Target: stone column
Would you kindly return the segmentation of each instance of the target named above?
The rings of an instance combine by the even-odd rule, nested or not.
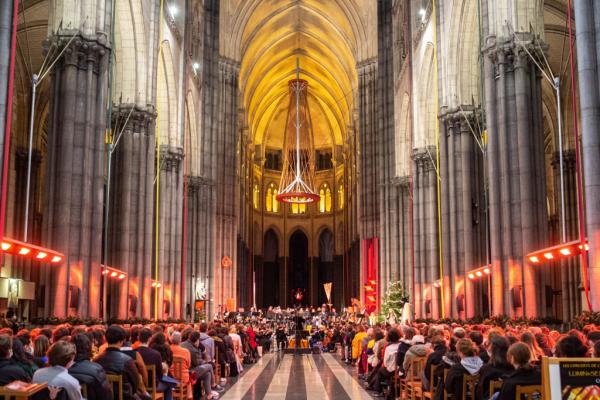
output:
[[[108,257],[107,265],[123,270],[128,274],[125,282],[119,284],[119,303],[118,314],[113,316],[121,319],[135,317],[151,318],[149,303],[143,301],[151,296],[151,274],[146,274],[145,266],[152,263],[153,247],[147,245],[146,240],[148,236],[152,237],[152,225],[147,226],[147,220],[153,221],[153,206],[147,208],[148,199],[151,205],[154,198],[154,153],[155,133],[154,125],[155,115],[154,110],[143,110],[127,105],[114,107],[112,116],[115,135],[123,132],[113,154],[112,160]],[[119,124],[128,121],[125,127]]]
[[[52,78],[51,110],[49,123],[47,177],[43,242],[49,246],[65,254],[65,263],[59,266],[53,266],[49,279],[44,282],[46,288],[45,311],[46,316],[54,315],[60,317],[70,314],[85,316],[98,316],[100,292],[100,265],[102,245],[102,226],[105,122],[109,48],[104,35],[96,36],[79,36],[72,42],[54,68]],[[69,285],[80,288],[82,300],[76,308],[69,307]],[[56,35],[49,38],[48,45],[55,45],[61,48],[67,44],[69,37]],[[90,299],[89,303],[83,299]]]
[[[575,19],[577,23],[577,64],[579,80],[579,97],[581,113],[581,153],[583,161],[584,191],[587,200],[585,204],[586,232],[589,245],[588,271],[590,290],[590,298],[593,310],[600,310],[600,202],[596,200],[600,198],[600,134],[600,94],[598,72],[600,65],[597,43],[600,32],[600,3],[592,0],[579,0],[574,3]]]
[[[545,182],[543,136],[541,117],[540,77],[532,67],[532,63],[520,46],[511,38],[501,38],[489,37],[485,50],[485,83],[487,104],[488,158],[488,169],[491,234],[491,254],[493,269],[494,293],[494,314],[537,316],[540,301],[535,284],[537,274],[524,258],[526,254],[546,245],[548,218],[545,196]],[[540,42],[525,34],[520,41],[526,43],[531,53],[539,52]],[[522,307],[517,306],[513,301],[512,290],[522,290]]]

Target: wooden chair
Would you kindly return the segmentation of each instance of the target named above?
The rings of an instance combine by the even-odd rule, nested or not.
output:
[[[173,374],[175,378],[181,382],[173,389],[173,399],[186,400],[188,399],[188,383],[183,383],[182,380],[184,368],[183,366],[184,360],[178,357],[173,357]]]
[[[146,367],[148,374],[148,379],[149,381],[147,387],[147,392],[151,395],[153,400],[163,399],[165,394],[161,392],[157,392],[156,384],[157,378],[157,374],[155,365],[147,365]]]
[[[113,388],[114,399],[117,400],[123,400],[123,379],[121,375],[119,375],[107,374],[107,380],[112,384]],[[115,389],[115,384],[117,388],[117,390],[115,390]]]
[[[405,391],[400,394],[406,393],[406,398],[413,400],[417,399],[422,397],[422,388],[421,373],[423,372],[426,361],[426,357],[419,357],[411,361],[408,368],[405,372],[405,378],[404,383],[405,387]]]
[[[429,386],[430,387],[428,391],[422,391],[421,398],[422,399],[428,399],[433,400],[435,396],[436,390],[436,383],[434,379],[436,370],[441,367],[439,364],[437,365],[432,364],[430,367],[431,370]]]
[[[87,385],[85,384],[80,384],[81,389],[81,393],[83,397],[87,399],[88,395],[87,389]]]
[[[516,388],[516,394],[515,399],[520,400],[524,397],[529,400],[536,398],[540,400],[542,391],[541,385],[517,385]]]
[[[215,346],[215,361],[214,359],[215,365],[215,378],[217,382],[220,382],[221,376],[221,365],[219,361],[219,351],[218,347]]]
[[[489,390],[489,396],[490,398],[497,392],[501,390],[502,384],[503,383],[502,380],[498,379],[499,380],[492,380],[490,381]]]
[[[463,376],[462,395],[462,400],[466,400],[468,399],[475,400],[476,387],[479,380],[479,375],[474,375],[466,374]]]

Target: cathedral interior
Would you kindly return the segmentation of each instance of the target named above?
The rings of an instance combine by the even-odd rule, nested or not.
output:
[[[418,318],[494,316],[557,318],[566,321],[585,310],[600,308],[600,98],[594,16],[600,17],[600,9],[588,0],[571,10],[568,0],[5,0],[0,6],[0,92],[3,157],[2,221],[4,238],[58,252],[56,264],[9,251],[4,242],[0,280],[0,310],[14,309],[21,318],[56,317],[191,319],[195,311],[215,312],[292,304],[291,291],[302,289],[306,306],[331,303],[340,310],[355,299],[376,311],[391,282],[401,282]],[[309,204],[279,202],[293,98],[289,84],[298,78],[307,83],[303,105],[310,122],[312,184],[319,201]],[[11,52],[12,17],[16,15],[16,35]],[[331,298],[323,288],[331,282]],[[12,114],[4,112],[9,98]]]

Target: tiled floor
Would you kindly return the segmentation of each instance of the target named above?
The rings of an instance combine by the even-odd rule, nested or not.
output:
[[[326,354],[309,354],[299,355],[275,353],[270,353],[263,356],[258,363],[248,369],[230,385],[221,398],[225,400],[292,400],[315,399],[344,400],[371,400],[372,398],[361,386],[356,377],[355,371],[341,364],[338,355]]]

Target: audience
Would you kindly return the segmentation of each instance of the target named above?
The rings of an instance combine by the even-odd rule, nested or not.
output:
[[[504,376],[502,386],[498,396],[495,398],[498,400],[515,400],[516,394],[516,387],[520,385],[541,385],[541,375],[539,369],[532,365],[532,356],[530,345],[520,342],[511,345],[508,351],[508,359],[515,371]]]

